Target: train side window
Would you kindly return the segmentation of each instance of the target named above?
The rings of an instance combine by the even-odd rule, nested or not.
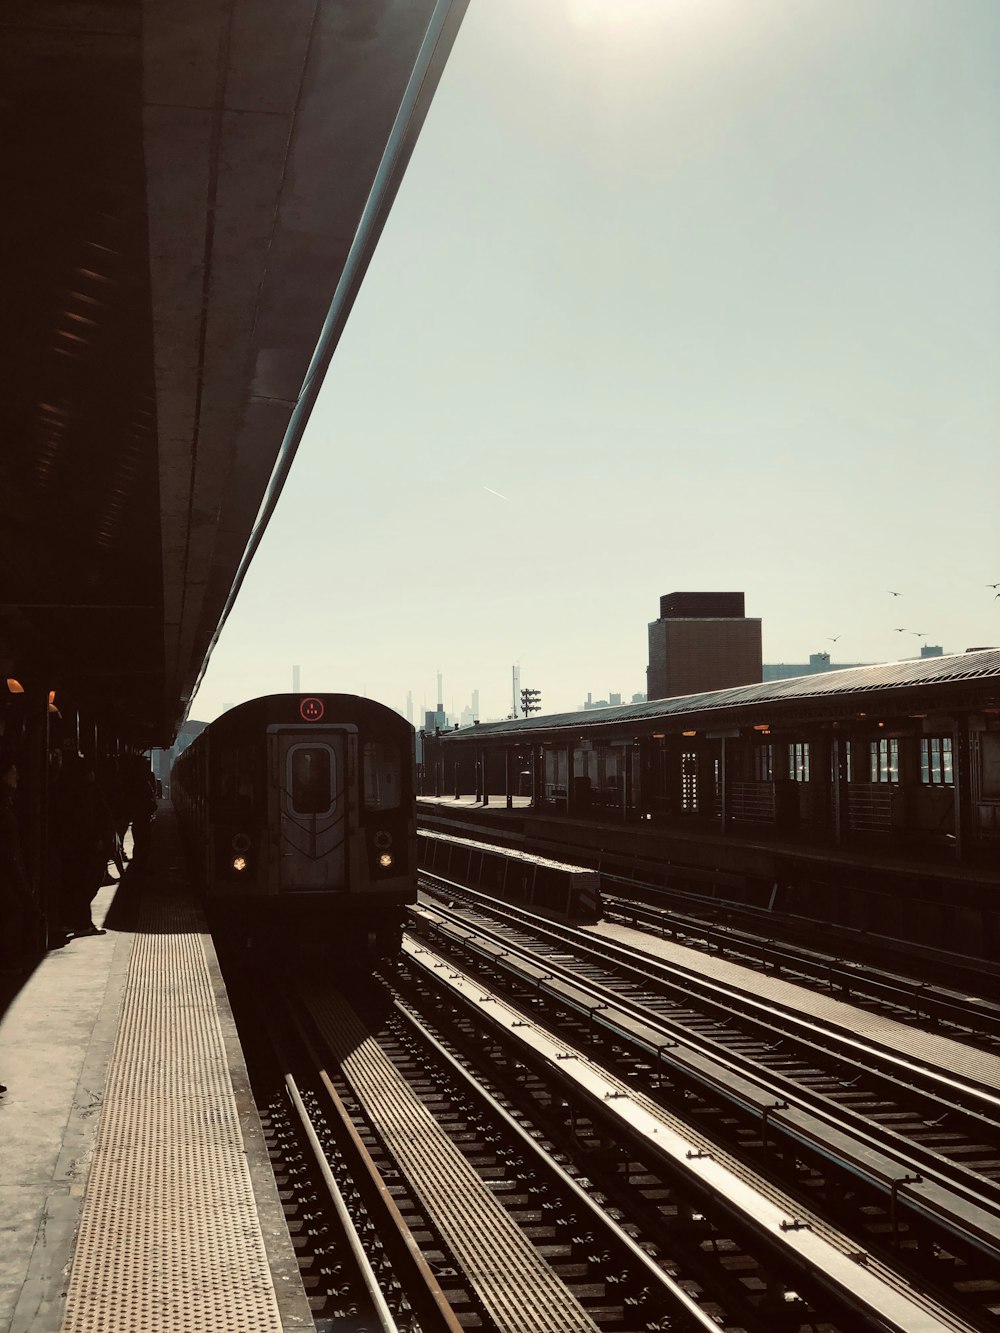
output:
[[[334,755],[326,746],[296,745],[288,751],[288,788],[292,810],[298,814],[326,814],[334,805]]]
[[[363,753],[364,809],[369,810],[387,810],[399,808],[401,800],[401,768],[399,747],[379,741],[365,742]]]

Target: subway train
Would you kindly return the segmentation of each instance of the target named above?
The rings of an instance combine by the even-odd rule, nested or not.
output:
[[[202,885],[213,926],[281,944],[301,942],[350,957],[362,950],[375,956],[392,956],[398,949],[406,904],[416,900],[416,853],[413,727],[401,717],[376,701],[345,694],[286,695],[261,697],[235,707],[212,722],[178,758],[171,773],[171,792],[196,881]]]

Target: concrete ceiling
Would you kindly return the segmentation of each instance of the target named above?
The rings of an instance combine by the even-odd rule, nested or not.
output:
[[[0,665],[44,688],[56,688],[134,742],[166,743],[182,716],[246,564],[262,500],[278,490],[389,209],[468,0],[150,0],[26,0],[5,5],[0,20],[0,101],[6,123],[0,350],[7,375],[0,402]]]

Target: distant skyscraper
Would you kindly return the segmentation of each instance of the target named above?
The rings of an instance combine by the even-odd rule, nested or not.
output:
[[[480,715],[479,709],[480,707],[480,693],[478,689],[472,691],[471,702],[471,707],[474,719],[479,719]]]
[[[406,718],[412,725],[413,721],[413,699],[412,690],[408,690],[406,698]]]
[[[660,618],[649,624],[649,663],[647,673],[648,699],[674,697],[760,682],[762,677],[761,622],[759,618],[745,618],[744,594],[740,592],[673,592],[660,598]]]

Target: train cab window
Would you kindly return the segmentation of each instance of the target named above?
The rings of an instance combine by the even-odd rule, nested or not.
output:
[[[304,745],[293,746],[288,753],[288,788],[292,810],[298,814],[324,814],[330,811],[334,803],[334,756],[328,746]]]
[[[401,771],[400,752],[397,746],[378,741],[365,743],[363,753],[364,809],[369,810],[388,810],[398,808],[401,802]]]

